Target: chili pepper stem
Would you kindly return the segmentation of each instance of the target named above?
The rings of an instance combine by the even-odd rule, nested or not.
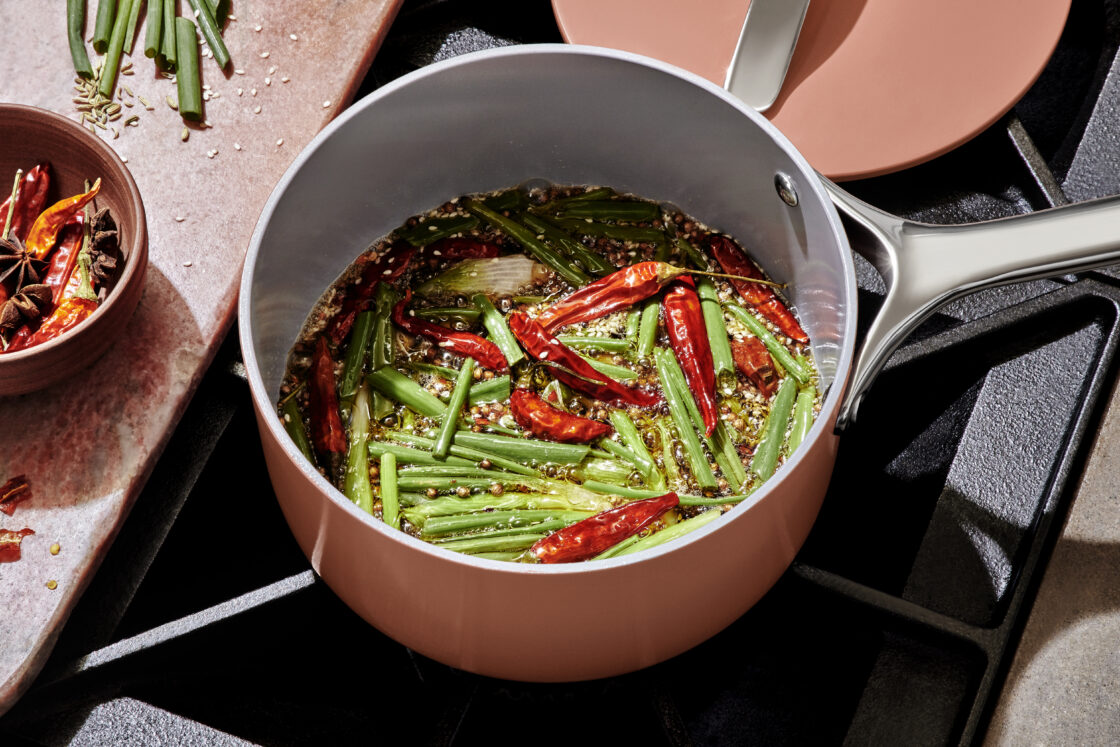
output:
[[[77,267],[79,275],[79,286],[74,296],[90,300],[96,301],[97,297],[93,290],[90,275],[91,258],[90,254],[92,205],[88,202],[83,208],[84,219],[82,227],[83,233],[82,244],[78,254]],[[87,179],[83,184],[86,192],[90,190],[90,184]]]
[[[17,169],[14,180],[9,203],[8,211],[5,220],[2,233],[0,237],[7,237],[10,229],[16,203],[18,199],[20,188],[20,184],[23,173],[22,169]]]
[[[721,278],[744,281],[779,288],[784,288],[785,284],[759,278],[754,278],[738,275],[698,270],[692,270],[671,265],[667,265],[661,272],[662,277],[667,281],[683,275],[696,275]]]

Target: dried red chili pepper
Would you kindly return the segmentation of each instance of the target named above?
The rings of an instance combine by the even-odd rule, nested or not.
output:
[[[22,240],[26,239],[31,226],[45,204],[50,183],[49,164],[44,163],[35,166],[21,177],[18,196],[9,231]],[[0,205],[0,225],[6,219],[11,199],[10,195]]]
[[[631,306],[656,294],[669,282],[690,271],[663,262],[649,261],[628,266],[583,287],[545,310],[537,319],[547,333],[551,334],[561,327],[595,319]]]
[[[505,372],[509,370],[508,362],[496,344],[475,334],[457,331],[410,316],[404,311],[411,298],[411,291],[407,291],[405,297],[395,305],[392,311],[392,321],[410,334],[424,336],[436,341],[439,347],[461,356],[471,357],[481,365],[499,372]]]
[[[606,402],[632,404],[642,407],[654,406],[662,401],[660,395],[629,387],[597,371],[573,350],[545,331],[537,321],[528,317],[524,312],[514,312],[507,320],[511,331],[529,354],[536,359],[555,365],[554,373],[558,379],[570,387]]]
[[[609,424],[567,413],[552,406],[536,394],[526,389],[515,389],[510,395],[510,405],[513,416],[517,423],[539,438],[566,443],[588,443],[610,432],[612,428]]]
[[[776,389],[779,383],[778,375],[769,352],[761,340],[755,337],[749,337],[742,341],[731,340],[730,343],[733,359],[737,369],[742,373],[767,397],[771,396]]]
[[[21,556],[20,546],[22,539],[26,536],[35,534],[35,532],[28,528],[16,531],[0,529],[0,563],[18,561]]]
[[[644,529],[665,513],[680,504],[676,492],[670,492],[662,496],[635,501],[616,508],[607,510],[559,530],[536,542],[529,550],[543,563],[556,563],[582,561],[593,557]]]
[[[500,252],[499,246],[476,238],[462,237],[450,237],[435,241],[423,250],[426,254],[443,261],[474,258],[493,258],[499,256]]]
[[[336,453],[346,453],[348,446],[345,431],[342,423],[335,381],[334,363],[325,337],[320,337],[314,353],[310,372],[309,393],[311,416],[311,437],[316,450],[323,454]]]
[[[45,259],[53,247],[58,235],[64,225],[77,213],[96,196],[100,188],[101,182],[98,178],[88,192],[61,200],[39,214],[29,230],[25,244],[29,252],[39,259]]]
[[[77,213],[63,228],[56,246],[51,255],[50,264],[42,282],[52,289],[54,303],[58,303],[71,277],[73,277],[82,243],[84,217],[82,213]]]
[[[0,487],[0,511],[10,516],[14,513],[15,506],[31,497],[31,488],[26,475],[19,475],[10,479]]]
[[[340,311],[331,321],[327,333],[333,343],[339,344],[347,337],[359,313],[367,308],[371,302],[380,282],[392,282],[401,276],[409,266],[416,249],[406,242],[400,241],[393,244],[387,252],[376,259],[367,261],[360,278],[348,291]]]
[[[787,336],[800,343],[809,343],[809,338],[787,307],[767,285],[733,279],[729,281],[746,301],[756,307],[765,318],[773,323]],[[712,234],[707,237],[708,250],[726,273],[759,279],[763,278],[761,273],[734,241],[722,235]]]
[[[14,336],[7,349],[10,352],[34,346],[48,341],[61,335],[89,317],[99,306],[95,300],[73,296],[63,299],[55,308],[51,315],[44,320],[36,330],[21,335],[27,327],[21,328]]]
[[[716,381],[712,354],[699,299],[692,278],[681,278],[672,284],[663,296],[661,304],[666,332],[704,422],[706,433],[710,438],[718,422],[718,407],[716,399]]]

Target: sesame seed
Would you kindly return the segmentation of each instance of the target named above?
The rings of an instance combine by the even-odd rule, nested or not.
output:
[[[123,163],[127,163],[128,162],[128,158],[125,156],[121,156],[121,160]]]
[[[240,144],[238,143],[234,143],[234,146],[233,146],[235,150],[239,151],[242,149]]]
[[[193,266],[193,262],[189,260],[187,260],[182,263],[184,267],[189,267]]]
[[[264,58],[268,58],[271,54],[267,51],[263,52],[261,52],[259,56],[263,59]]]
[[[238,68],[234,70],[235,74],[242,75],[246,74],[244,73],[246,72],[242,69]]]
[[[262,26],[260,24],[256,24],[258,25],[255,25],[254,29],[256,32],[260,32],[262,30]]]
[[[252,96],[256,96],[257,94],[257,90],[256,88],[252,88],[250,89],[250,93]]]
[[[277,66],[270,66],[268,70],[268,74],[271,75],[275,73],[277,68],[275,67]]]
[[[278,147],[283,145],[284,140],[282,139],[284,138],[281,138],[276,141],[276,144]]]
[[[181,222],[185,221],[185,217],[181,216],[177,216],[173,219],[177,222]]]
[[[297,35],[293,33],[289,35],[289,38],[293,41],[297,41],[298,39]]]
[[[258,106],[254,107],[253,111],[256,115],[257,114],[261,113],[262,108],[259,104]]]
[[[266,86],[270,86],[271,84],[271,78],[269,77],[264,78],[264,82]]]
[[[286,83],[290,81],[290,77],[286,76],[285,76],[281,78],[281,82],[284,83]]]
[[[322,104],[323,108],[329,108],[331,104],[332,103],[328,100],[324,100]]]

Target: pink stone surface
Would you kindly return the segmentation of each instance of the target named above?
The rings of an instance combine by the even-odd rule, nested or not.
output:
[[[177,98],[174,83],[156,75],[154,63],[143,56],[143,23],[131,61],[136,74],[118,79],[154,107],[124,109],[125,117],[139,114],[139,127],[118,127],[120,133],[98,132],[126,160],[144,198],[150,234],[150,262],[144,295],[122,338],[90,369],[76,374],[74,379],[36,393],[0,399],[0,481],[25,472],[35,496],[17,507],[13,516],[0,514],[0,529],[32,528],[36,533],[23,541],[22,561],[0,565],[0,602],[5,622],[0,638],[0,714],[9,709],[42,667],[63,625],[120,527],[222,339],[232,324],[242,261],[259,213],[277,180],[304,145],[349,102],[396,13],[401,0],[336,0],[324,3],[269,3],[258,0],[238,0],[224,36],[233,61],[227,76],[209,59],[202,59],[203,82],[220,95],[205,104],[209,128],[191,127],[189,141],[181,141],[183,122],[164,100]],[[28,29],[17,53],[0,55],[0,99],[72,114],[73,74],[66,46],[65,2],[0,4],[0,29]],[[62,548],[56,556],[48,550],[54,542]]]

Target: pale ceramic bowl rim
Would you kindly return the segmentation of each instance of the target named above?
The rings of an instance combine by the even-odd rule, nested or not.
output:
[[[673,552],[723,530],[781,488],[785,475],[796,472],[811,443],[830,436],[850,370],[855,334],[855,313],[850,314],[845,326],[845,344],[833,382],[824,397],[821,411],[798,451],[772,479],[720,519],[665,544],[638,553],[587,563],[549,564],[515,563],[486,559],[446,550],[391,528],[359,508],[306,461],[276,416],[276,405],[265,387],[252,343],[254,336],[250,302],[254,269],[263,248],[263,238],[272,215],[286,188],[333,133],[398,89],[414,81],[483,58],[544,54],[596,55],[638,64],[681,78],[724,100],[781,144],[809,179],[804,180],[806,190],[826,208],[846,271],[845,283],[854,304],[855,268],[839,216],[815,171],[781,132],[766,119],[718,86],[688,71],[654,59],[619,50],[572,44],[534,44],[503,47],[465,54],[420,68],[387,84],[352,105],[318,133],[289,166],[273,190],[259,217],[244,263],[239,298],[239,331],[243,359],[254,404],[287,459],[291,460],[318,491],[386,539],[440,559],[471,567],[516,574],[584,574],[604,572]]]
[[[123,271],[116,281],[112,291],[91,315],[79,325],[54,339],[25,349],[0,355],[0,370],[7,365],[12,366],[36,356],[47,356],[54,350],[70,344],[92,326],[93,320],[110,313],[117,303],[123,303],[124,289],[132,284],[146,267],[147,240],[146,216],[140,192],[129,170],[116,152],[100,138],[73,121],[55,112],[24,104],[0,103],[0,123],[11,113],[29,113],[33,119],[40,118],[79,135],[86,147],[101,152],[116,173],[100,175],[103,183],[111,181],[122,186],[124,194],[136,217],[135,225],[131,226],[128,251],[121,250],[125,258]],[[111,332],[114,338],[122,331],[124,324],[117,324]]]

